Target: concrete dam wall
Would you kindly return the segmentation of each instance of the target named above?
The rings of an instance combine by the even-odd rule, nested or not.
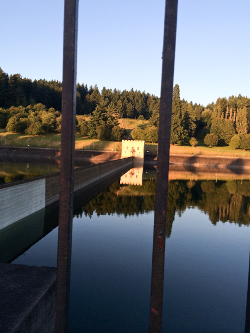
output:
[[[60,173],[54,173],[54,174],[32,178],[12,183],[5,184],[0,187],[0,198],[1,202],[0,211],[0,230],[11,224],[55,202],[59,200],[60,180]],[[89,185],[99,181],[119,171],[126,171],[133,166],[133,158],[127,158],[86,167],[82,167],[75,169],[74,180],[74,190],[75,192]]]

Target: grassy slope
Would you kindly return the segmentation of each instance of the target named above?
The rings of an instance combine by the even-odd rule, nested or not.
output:
[[[51,134],[44,136],[40,136],[22,135],[4,131],[2,128],[0,131],[0,146],[6,146],[34,147],[55,148],[60,148],[61,134]],[[213,156],[223,156],[246,157],[250,158],[250,151],[245,151],[238,149],[234,150],[228,146],[224,147],[217,147],[209,148],[203,145],[200,141],[197,147],[171,145],[170,150],[170,154],[179,154]],[[121,150],[121,142],[100,141],[96,139],[81,138],[78,133],[76,136],[76,149],[104,150],[111,151],[117,151]],[[125,119],[119,119],[119,125],[130,132],[136,127],[145,125],[149,122],[145,120]],[[145,151],[156,154],[157,152],[157,144],[145,144]]]
[[[202,144],[201,144],[196,147],[186,146],[176,146],[172,145],[170,148],[170,153],[173,154],[181,154],[179,155],[186,154],[193,155],[214,156],[223,156],[242,157],[246,157],[250,158],[250,151],[244,151],[240,149],[235,150],[229,147],[230,146],[220,147],[216,147],[210,148]]]
[[[4,130],[0,130],[0,145],[3,146],[32,147],[51,148],[60,148],[61,144],[61,134],[51,134],[44,136],[21,135],[15,133],[7,132]],[[121,150],[121,142],[100,141],[96,139],[81,138],[78,133],[76,136],[76,143],[75,145],[76,149],[104,150],[110,151],[115,150]]]

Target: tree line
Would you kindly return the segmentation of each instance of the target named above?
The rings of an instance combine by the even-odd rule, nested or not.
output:
[[[61,113],[53,108],[52,107],[48,109],[45,105],[39,103],[34,105],[22,106],[15,107],[13,106],[7,109],[0,108],[0,128],[6,128],[7,131],[16,133],[32,135],[42,135],[52,133],[61,133]],[[119,126],[119,124],[117,116],[113,114],[106,102],[99,104],[90,116],[87,122],[82,116],[76,115],[76,131],[80,133],[83,136],[88,136],[92,138],[97,138],[101,140],[106,140],[121,141],[121,139],[127,135],[125,130]]]
[[[97,86],[93,87],[77,83],[77,104],[76,111],[78,116],[76,123],[77,129],[81,135],[102,140],[112,140],[119,141],[123,138],[128,138],[128,134],[118,123],[118,118],[127,118],[147,120],[129,134],[133,139],[144,140],[150,142],[158,142],[158,135],[160,98],[151,94],[134,90],[126,91],[108,89],[104,87],[100,92]],[[250,149],[250,99],[240,95],[227,98],[218,98],[216,102],[209,104],[205,107],[199,104],[180,99],[180,87],[176,83],[173,92],[171,143],[175,144],[196,146],[200,141],[211,147],[218,145],[229,145],[235,148]],[[61,105],[62,83],[58,81],[34,80],[22,78],[20,74],[8,75],[0,67],[0,126],[14,132],[38,135],[54,132],[60,132],[61,116]],[[87,114],[88,120],[84,118]]]
[[[237,148],[250,149],[250,99],[240,95],[238,97],[232,96],[228,98],[218,98],[216,102],[209,104],[205,107],[199,104],[195,104],[180,99],[180,89],[178,84],[175,84],[173,91],[172,118],[171,143],[181,145],[190,145],[195,146],[199,142],[203,142],[210,147],[218,145],[229,145],[236,149]],[[148,126],[135,129],[131,132],[133,139],[139,139],[148,141],[147,136],[149,132],[155,129],[155,142],[157,142],[157,136],[159,124],[159,107],[154,109],[150,118]]]
[[[215,104],[211,104],[202,114],[204,124],[203,133],[205,136],[206,145],[213,146],[219,144],[229,145],[234,148],[250,149],[250,99],[240,95],[237,97],[231,95],[228,99],[224,98],[218,98]]]
[[[0,68],[0,127],[12,132],[39,135],[54,132],[60,132],[61,124],[61,109],[62,83],[58,81],[32,80],[26,78],[22,78],[20,74],[9,75]],[[120,141],[128,133],[118,125],[118,118],[136,118],[149,119],[155,108],[158,108],[159,98],[151,94],[131,89],[130,91],[113,89],[107,89],[104,87],[100,92],[97,86],[93,87],[77,83],[77,95],[76,114],[78,115],[76,126],[81,135],[102,140],[111,140]],[[80,115],[86,115],[90,117],[87,121]],[[44,115],[47,111],[48,115]]]
[[[104,103],[108,104],[113,113],[118,115],[121,118],[130,118],[134,119],[141,115],[146,119],[149,119],[152,112],[159,99],[157,96],[131,89],[130,91],[125,90],[121,91],[116,89],[107,89],[104,87],[100,92],[96,85],[88,87],[86,84],[81,84],[77,83],[77,96],[76,113],[79,115],[88,115],[92,113],[100,103]],[[32,105],[40,103],[45,105],[48,109],[53,108],[61,112],[62,87],[62,83],[54,80],[50,81],[42,80],[31,80],[26,78],[22,78],[20,74],[9,75],[0,68],[0,108],[8,108],[12,106],[18,107],[19,106],[27,107],[28,105]]]

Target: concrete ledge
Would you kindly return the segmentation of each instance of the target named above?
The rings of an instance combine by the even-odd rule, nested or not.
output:
[[[45,148],[23,147],[16,147],[0,146],[0,154],[1,158],[10,158],[13,160],[21,161],[42,160],[46,159],[47,160],[60,160],[61,150],[53,148]],[[88,150],[84,150],[76,149],[75,152],[75,161],[90,161],[94,164],[107,161],[116,160],[121,158],[121,152],[105,151]]]
[[[170,164],[175,165],[190,166],[197,167],[210,168],[216,168],[237,169],[246,169],[250,168],[250,158],[230,157],[211,156],[193,155],[170,155],[170,161],[169,159]],[[152,154],[145,154],[145,163],[153,164],[157,164],[157,156]]]
[[[49,333],[54,331],[55,299],[55,292],[56,272],[56,268],[38,267],[34,267],[19,265],[6,264],[0,263],[0,291],[1,295],[0,306],[0,331],[3,333],[9,333],[16,332],[23,333],[44,332]]]

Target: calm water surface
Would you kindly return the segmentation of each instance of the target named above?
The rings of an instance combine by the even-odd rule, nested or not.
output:
[[[55,162],[56,163],[50,163],[42,161],[34,162],[28,163],[30,162],[15,162],[10,160],[4,161],[0,160],[0,184],[8,183],[11,182],[25,179],[30,178],[37,176],[53,173],[59,171],[59,164]]]
[[[169,183],[169,194],[165,266],[164,291],[163,332],[244,332],[245,324],[249,265],[250,213],[250,189],[248,180],[208,181],[204,180],[174,180]],[[70,332],[147,332],[149,325],[151,270],[154,208],[154,197],[155,181],[151,176],[144,180],[142,185],[120,185],[119,180],[83,207],[78,207],[75,211],[73,230],[72,267],[70,294]],[[16,259],[13,263],[42,266],[56,266],[57,238],[57,227],[47,235]]]

